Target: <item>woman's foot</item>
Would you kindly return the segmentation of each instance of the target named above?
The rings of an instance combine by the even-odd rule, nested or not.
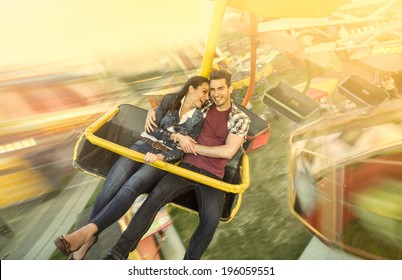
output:
[[[98,240],[98,237],[96,236],[92,236],[89,240],[82,245],[79,249],[71,254],[70,253],[69,260],[83,260],[90,249],[95,245]]]
[[[55,246],[65,255],[67,256],[72,254],[75,250],[72,250],[71,248],[71,244],[65,239],[64,235],[57,237],[54,241]]]
[[[91,223],[70,234],[61,236],[57,238],[54,242],[57,248],[65,255],[70,255],[81,248],[84,244],[90,240],[97,233],[98,229],[96,225]]]

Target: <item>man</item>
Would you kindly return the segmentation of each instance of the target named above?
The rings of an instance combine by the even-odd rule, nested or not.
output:
[[[214,178],[222,180],[227,161],[233,157],[245,140],[250,124],[250,120],[247,115],[235,106],[230,97],[233,90],[231,83],[231,74],[224,70],[218,70],[211,73],[210,78],[210,89],[211,105],[206,107],[206,115],[202,129],[194,145],[195,154],[186,154],[182,161],[180,166]],[[225,192],[184,178],[170,173],[160,180],[139,209],[118,241],[104,259],[126,259],[128,255],[136,246],[151,225],[157,213],[162,206],[170,202],[177,197],[192,190],[196,193],[200,221],[189,243],[184,259],[200,259],[210,243],[218,226],[223,207],[225,196]],[[146,129],[150,129],[149,122]]]

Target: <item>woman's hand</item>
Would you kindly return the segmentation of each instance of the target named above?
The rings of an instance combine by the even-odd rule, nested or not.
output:
[[[149,111],[148,109],[147,117],[145,122],[145,126],[144,127],[146,132],[152,132],[154,131],[154,127],[157,127],[157,124],[155,123],[156,119],[156,113],[154,109],[150,109]]]
[[[177,141],[179,142],[180,146],[185,153],[189,153],[196,154],[195,148],[195,144],[197,144],[197,143],[194,139],[187,135],[183,135],[179,134],[177,137]]]
[[[159,160],[163,160],[164,156],[161,154],[156,154],[148,152],[147,152],[144,157],[144,159],[145,163],[152,164],[154,161]]]

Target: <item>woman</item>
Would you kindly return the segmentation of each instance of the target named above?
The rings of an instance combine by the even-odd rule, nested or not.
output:
[[[141,194],[150,192],[155,184],[166,172],[160,169],[134,161],[124,157],[120,157],[111,169],[95,203],[87,225],[70,234],[59,236],[54,242],[58,249],[65,255],[70,255],[69,259],[83,259],[88,250],[97,242],[97,237],[102,231],[122,217],[130,207],[136,198]],[[159,127],[152,132],[142,132],[142,139],[138,141],[130,148],[144,154],[144,161],[149,164],[157,160],[161,160],[171,163],[179,161],[185,153],[195,153],[192,145],[201,130],[203,120],[203,116],[200,109],[208,99],[209,87],[209,80],[201,76],[194,76],[187,81],[180,92],[166,95],[156,110],[156,116]]]

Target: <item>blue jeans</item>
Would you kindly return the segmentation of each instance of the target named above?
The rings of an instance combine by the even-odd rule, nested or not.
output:
[[[137,211],[126,230],[122,234],[119,240],[111,250],[111,253],[121,258],[126,259],[131,251],[135,249],[142,237],[147,231],[151,225],[157,213],[162,206],[170,202],[176,198],[192,190],[195,190],[197,200],[199,216],[200,221],[190,240],[184,259],[200,259],[212,240],[213,237],[219,223],[224,203],[225,196],[225,192],[208,186],[203,185],[173,174],[168,173],[159,181],[140,208]],[[219,179],[212,174],[206,171],[181,162],[180,166],[190,169],[202,174]]]
[[[97,235],[124,215],[138,196],[144,193],[150,193],[156,182],[167,172],[148,165],[132,160],[122,156],[118,159],[109,172],[105,182],[97,197],[89,219],[89,223],[95,223],[98,228]],[[143,153],[152,152],[158,152],[152,146],[141,141],[137,141],[130,149]]]

